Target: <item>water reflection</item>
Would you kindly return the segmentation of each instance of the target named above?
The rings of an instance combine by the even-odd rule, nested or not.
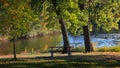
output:
[[[51,46],[61,45],[62,38],[60,34],[51,36],[33,38],[26,40],[18,40],[16,43],[16,50],[17,54],[24,53],[24,54],[27,53],[38,53],[46,51],[48,51],[48,47]],[[12,42],[6,41],[4,42],[0,42],[0,55],[3,55],[12,54],[13,49],[12,46]]]
[[[61,34],[56,35],[43,37],[32,38],[27,40],[18,40],[16,43],[16,50],[17,54],[23,53],[21,54],[26,54],[31,53],[29,54],[35,53],[39,53],[49,51],[48,47],[49,48],[51,46],[62,46],[63,44],[62,38]],[[107,46],[120,45],[120,40],[111,39],[107,39],[99,38],[92,37],[92,42],[94,46],[98,47]],[[8,41],[5,41],[1,42],[0,40],[0,55],[3,55],[12,54],[13,50],[12,43]],[[69,34],[70,45],[72,46],[76,46],[74,47],[79,46],[83,46],[84,44],[84,37],[82,36],[77,37],[71,36]]]
[[[3,41],[1,42],[0,43],[0,55],[9,54],[10,54],[12,47],[11,47],[11,43],[8,41]],[[10,45],[8,45],[9,43]]]
[[[109,38],[111,39],[107,38],[109,39],[101,38],[91,37],[92,39],[91,40],[93,45],[97,47],[109,46],[120,45],[120,39],[115,39]],[[69,36],[70,41],[71,45],[72,46],[76,46],[74,47],[79,46],[83,46],[84,44],[84,37],[82,36],[76,36],[78,37],[73,36]]]

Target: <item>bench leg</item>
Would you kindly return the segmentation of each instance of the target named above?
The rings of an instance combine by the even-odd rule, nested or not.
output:
[[[51,58],[53,58],[53,51],[51,51]]]
[[[71,52],[69,48],[68,55],[69,56],[71,56]]]
[[[71,56],[71,52],[68,52],[68,56]]]

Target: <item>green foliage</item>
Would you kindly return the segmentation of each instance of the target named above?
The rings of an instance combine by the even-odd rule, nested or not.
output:
[[[7,35],[11,37],[11,38],[15,37],[19,37],[20,35],[25,34],[31,29],[31,26],[29,25],[33,24],[33,22],[38,20],[37,16],[33,14],[32,10],[31,10],[29,5],[28,2],[22,0],[20,1],[16,0],[12,1],[7,1],[5,2],[9,5],[5,6],[4,6],[4,2],[1,0],[2,4],[3,3],[2,7],[1,5],[0,8],[4,9],[4,11],[1,11],[0,16],[0,31],[3,35]]]
[[[109,51],[109,47],[105,47],[107,46],[96,49],[98,52],[108,52]]]
[[[31,0],[30,3],[31,7],[34,11],[34,13],[40,15],[40,14],[42,11],[44,7],[44,3],[43,0]]]
[[[86,11],[77,11],[80,13],[75,15],[77,15],[77,19],[76,17],[77,20],[76,21],[72,20],[71,23],[71,25],[69,29],[68,29],[70,33],[76,36],[77,35],[81,35],[82,33],[82,28],[85,24],[86,26],[88,21],[88,16]]]
[[[87,24],[89,20],[89,13],[87,12],[90,12],[90,23],[91,23],[90,27],[97,27],[93,29],[94,31],[96,28],[100,29],[102,28],[103,30],[108,31],[112,30],[114,27],[114,29],[118,29],[118,22],[120,19],[120,2],[117,0],[96,0],[92,2],[94,3],[90,3],[90,8],[89,5],[89,0],[56,0],[57,2],[57,6],[54,10],[54,8],[51,2],[53,0],[19,0],[21,1],[15,0],[10,1],[8,0],[0,0],[0,30],[1,28],[0,32],[3,34],[7,34],[10,35],[11,33],[8,32],[13,31],[12,33],[16,35],[21,35],[21,33],[25,34],[26,33],[32,29],[38,30],[39,28],[39,31],[42,30],[42,25],[43,23],[47,23],[46,27],[50,29],[51,30],[57,29],[61,28],[58,26],[60,26],[58,22],[58,18],[62,18],[63,18],[66,23],[68,31],[72,34],[76,36],[82,34],[82,26],[87,25]],[[57,18],[56,12],[55,14],[55,9],[59,10],[59,15]],[[84,10],[79,9],[81,4],[84,4]],[[39,19],[41,21],[33,22]],[[14,26],[14,30],[10,30],[13,29],[13,25]],[[90,29],[92,30],[92,28]]]
[[[120,46],[108,46],[110,47],[105,46],[104,47],[96,48],[96,51],[101,52],[120,52]]]
[[[84,46],[78,46],[80,47],[75,47],[73,50],[73,51],[78,52],[84,52],[85,48]]]
[[[116,46],[118,45],[114,46],[107,46],[95,48],[94,47],[95,51],[96,52],[120,52],[120,46]],[[85,49],[84,46],[78,46],[80,47],[75,47],[73,50],[73,51],[78,52],[84,52]]]
[[[81,33],[81,30],[83,29],[79,28],[80,24],[81,26],[86,23],[83,21],[86,21],[87,17],[85,16],[86,12],[82,12],[82,11],[80,12],[77,3],[76,5],[77,1],[78,0],[63,0],[65,1],[61,0],[56,0],[57,4],[55,8],[54,9],[53,5],[51,1],[53,0],[44,0],[44,2],[38,1],[36,1],[36,2],[32,0],[31,3],[33,7],[33,10],[34,8],[36,12],[36,9],[38,14],[39,12],[41,20],[44,20],[40,22],[44,22],[42,23],[46,22],[48,23],[47,26],[49,28],[54,28],[52,29],[59,28],[58,18],[63,18],[66,23],[67,26],[69,31],[72,33],[79,34],[75,32],[77,32]],[[59,12],[59,16],[57,16],[56,11],[57,9]],[[48,19],[44,19],[43,17],[45,17],[48,16]],[[77,19],[80,18],[82,22],[82,23]],[[74,28],[71,28],[72,27]]]
[[[105,1],[101,1],[95,2],[95,8],[94,12],[95,12],[94,16],[96,16],[96,18],[95,22],[97,23],[98,27],[102,27],[102,29],[106,30],[104,31],[109,31],[113,29],[113,28],[118,29],[118,23],[120,19],[120,17],[118,13],[120,13],[120,11],[118,11],[120,7],[119,8],[120,2],[116,2],[116,0],[114,1],[111,0],[107,1],[103,0]]]
[[[88,17],[89,13],[87,12],[90,12],[90,24],[91,22],[90,29],[92,30],[92,27],[97,27],[98,29],[102,28],[103,30],[108,31],[112,30],[114,27],[114,29],[118,29],[118,23],[117,23],[120,19],[120,11],[117,11],[120,9],[119,4],[120,6],[120,2],[117,2],[117,0],[107,0],[109,1],[103,0],[96,0],[92,2],[89,3],[89,0],[56,0],[57,6],[56,4],[56,8],[54,8],[51,1],[53,0],[38,0],[34,1],[36,0],[31,0],[31,3],[32,7],[35,11],[35,13],[39,14],[40,18],[41,18],[41,22],[48,22],[47,27],[51,29],[51,28],[54,29],[58,28],[59,29],[58,17],[59,18],[63,18],[65,21],[68,28],[68,31],[72,34],[76,36],[77,35],[78,35],[82,34],[83,30],[82,32],[82,26],[87,25],[87,24],[89,20],[89,15]],[[78,5],[81,5],[84,4],[84,10],[78,9],[81,7]],[[59,10],[59,15],[57,18],[56,12],[55,14],[56,10]],[[46,19],[43,18],[45,17],[48,16],[48,18]],[[95,29],[95,28],[93,29],[94,31]],[[112,26],[109,26],[110,25]]]
[[[49,29],[48,30],[50,30],[59,29],[59,25],[57,17],[53,9],[53,7],[49,0],[38,0],[34,1],[36,0],[31,0],[31,3],[30,3],[32,7],[32,11],[33,10],[35,14],[38,14],[40,21],[38,25],[38,29],[41,33],[41,31],[47,31],[45,30],[43,30],[42,26],[44,25],[41,25],[46,23],[48,25],[44,26]]]
[[[57,10],[59,11],[59,16],[57,17],[62,18],[65,20],[65,21],[68,28],[70,27],[71,23],[69,22],[76,22],[77,23],[78,22],[77,17],[75,13],[79,13],[78,10],[79,12],[77,4],[72,0],[67,0],[61,1],[63,0],[57,0],[57,7],[55,9],[53,8],[54,13],[56,9]],[[51,13],[51,10],[48,12]],[[52,4],[51,5],[52,7]],[[49,8],[48,7],[48,9],[49,9]],[[53,13],[53,12],[52,11],[52,13]]]
[[[90,1],[89,3],[89,0],[78,0],[78,4],[80,9],[80,15],[78,14],[76,15],[79,15],[78,19],[80,24],[79,25],[79,26],[74,25],[77,23],[72,23],[72,25],[69,31],[74,35],[80,35],[82,32],[82,26],[86,25],[88,22],[91,23],[90,26],[90,30],[92,30],[91,28],[92,26],[93,30],[101,29],[101,28],[105,31],[109,31],[113,29],[118,29],[118,23],[120,19],[120,15],[119,12],[120,14],[119,8],[120,10],[119,4],[120,6],[120,2],[117,2],[117,0],[113,0],[115,1],[111,0],[107,1],[108,0],[97,0],[92,2]],[[90,15],[90,19],[89,17],[88,15]],[[83,11],[84,14],[82,14]],[[84,23],[84,24],[81,23],[85,22]],[[82,5],[82,10],[81,8]],[[83,16],[84,15],[84,18]],[[83,19],[80,19],[81,18]],[[80,31],[77,31],[78,30]]]

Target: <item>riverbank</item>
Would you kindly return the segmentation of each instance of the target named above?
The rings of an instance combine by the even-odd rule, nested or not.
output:
[[[95,52],[93,53],[72,53],[72,56],[71,57],[67,57],[67,54],[61,54],[56,53],[54,58],[50,58],[50,54],[48,53],[43,54],[31,55],[23,55],[27,57],[25,57],[18,55],[17,54],[17,58],[19,56],[18,60],[16,61],[12,60],[12,58],[4,58],[0,59],[0,67],[7,68],[17,68],[15,67],[19,68],[17,67],[22,68],[120,68],[120,52]]]
[[[53,35],[60,34],[62,32],[59,30],[50,30],[50,31],[38,32],[33,32],[27,33],[29,34],[25,37],[28,38],[41,37]]]
[[[60,34],[62,32],[59,30],[50,30],[52,31],[39,32],[30,32],[27,34],[23,36],[19,37],[17,38],[19,39],[28,39],[37,37],[41,37],[53,35]],[[8,41],[9,39],[9,37],[7,36],[0,36],[0,41]]]

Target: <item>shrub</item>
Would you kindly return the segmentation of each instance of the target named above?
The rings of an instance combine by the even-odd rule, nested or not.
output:
[[[78,52],[84,52],[85,50],[84,46],[77,46],[79,47],[75,47],[73,50],[73,51]]]
[[[96,51],[101,52],[120,52],[120,46],[111,46],[107,47],[109,46],[103,46],[105,47],[96,48]]]
[[[100,52],[105,52],[109,51],[109,47],[103,46],[105,47],[96,48],[97,51]]]
[[[111,46],[110,48],[111,52],[120,52],[120,46]]]

